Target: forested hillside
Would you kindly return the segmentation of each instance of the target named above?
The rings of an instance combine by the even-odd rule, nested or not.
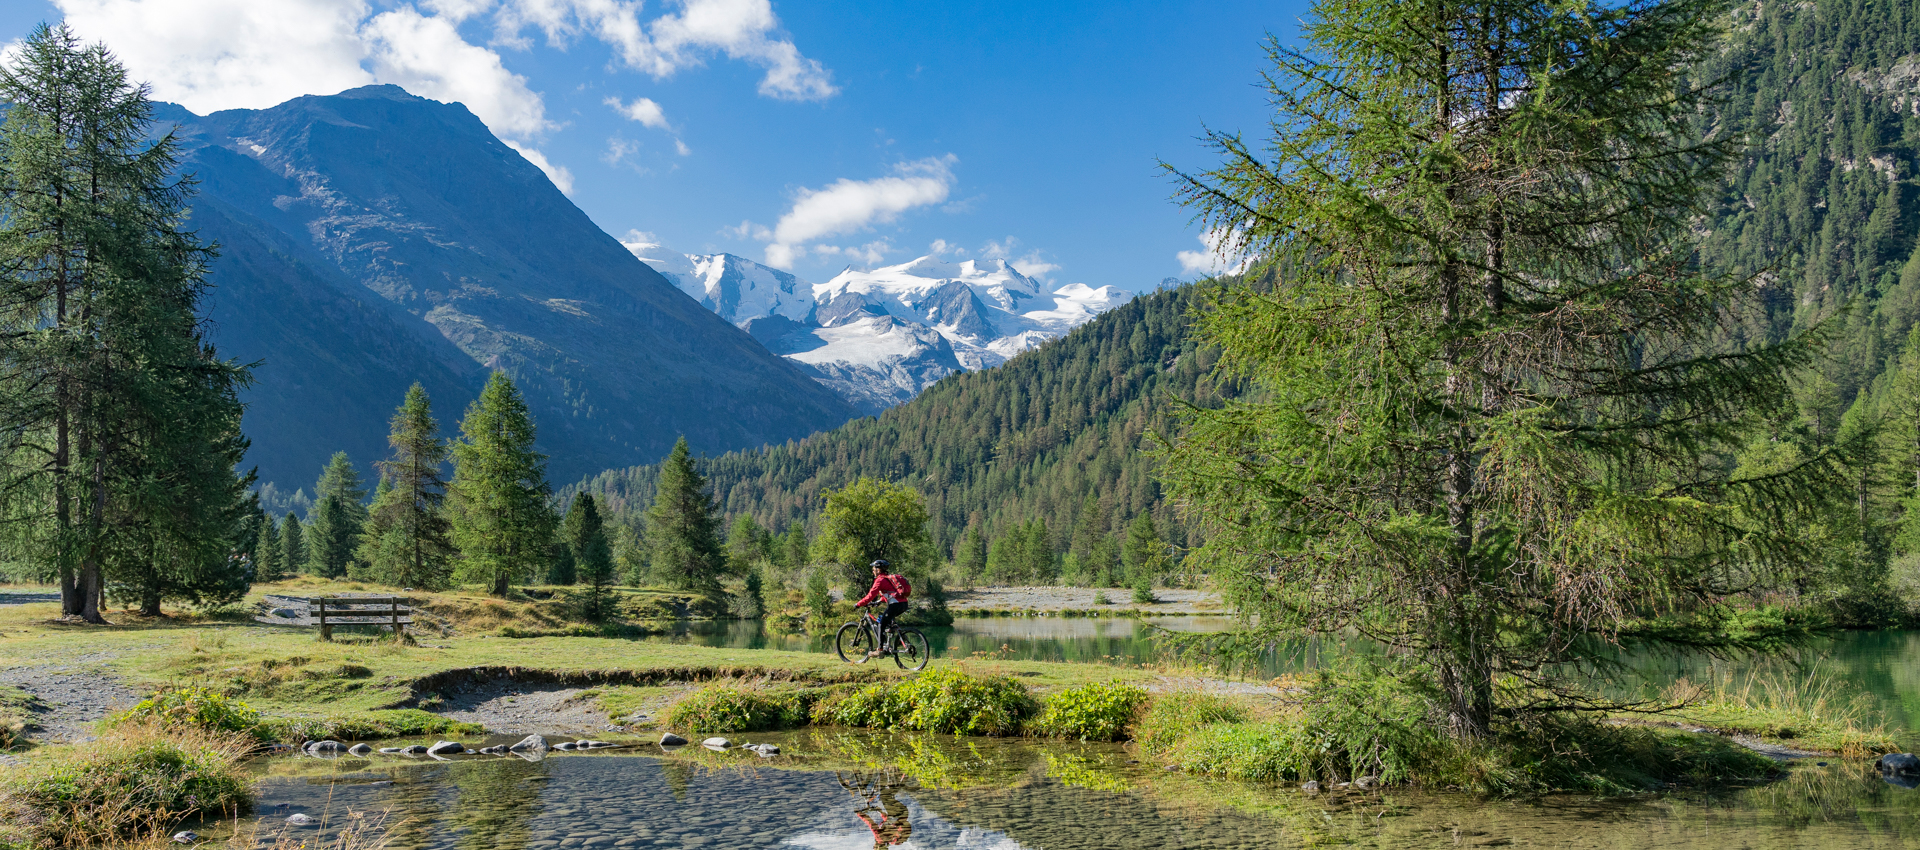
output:
[[[906,482],[924,493],[933,519],[933,538],[946,550],[973,524],[991,540],[1035,519],[1043,521],[1057,549],[1067,550],[1075,526],[1118,535],[1137,514],[1150,510],[1166,537],[1182,539],[1173,515],[1161,502],[1150,459],[1141,453],[1152,433],[1169,428],[1174,399],[1205,402],[1217,394],[1210,378],[1212,360],[1187,337],[1187,316],[1205,289],[1191,285],[1139,297],[1054,341],[994,369],[948,376],[905,405],[799,441],[707,459],[700,465],[728,516],[747,514],[776,532],[794,522],[809,523],[823,504],[822,495],[864,475]],[[606,471],[582,485],[616,514],[629,518],[643,511],[653,496],[655,466]]]
[[[1920,230],[1920,78],[1920,5],[1876,0],[1821,0],[1815,3],[1767,2],[1745,6],[1733,12],[1729,51],[1702,72],[1704,79],[1738,72],[1720,123],[1749,132],[1753,145],[1729,183],[1704,239],[1708,265],[1772,276],[1767,332],[1776,337],[1830,318],[1837,341],[1833,356],[1823,365],[1822,413],[1830,429],[1860,389],[1868,387],[1896,355],[1920,312],[1920,256],[1915,236]]]

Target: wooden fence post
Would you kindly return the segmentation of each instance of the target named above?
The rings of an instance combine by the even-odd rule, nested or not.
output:
[[[331,627],[326,618],[326,598],[322,597],[314,600],[315,609],[320,631],[320,640],[329,642],[332,640]]]
[[[390,598],[388,601],[394,637],[397,644],[403,642],[404,634],[402,627],[399,621],[399,610],[400,606],[398,598]]]

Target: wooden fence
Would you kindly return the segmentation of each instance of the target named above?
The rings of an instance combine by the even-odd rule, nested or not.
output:
[[[396,637],[404,633],[405,627],[413,622],[408,600],[398,597],[360,596],[301,597],[268,595],[258,604],[254,620],[272,625],[301,627],[318,626],[321,640],[332,640],[332,627],[342,625],[389,626]]]

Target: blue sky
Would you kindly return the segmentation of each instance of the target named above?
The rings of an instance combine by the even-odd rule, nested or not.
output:
[[[352,0],[29,0],[0,7],[0,38],[18,39],[40,21],[69,20],[85,37],[106,41],[162,97],[198,111],[270,105],[301,93],[326,94],[367,82],[396,82],[421,95],[465,102],[499,134],[538,162],[608,232],[689,252],[731,251],[822,281],[843,267],[899,263],[937,250],[953,257],[1004,257],[1047,280],[1147,290],[1166,277],[1197,277],[1208,261],[1155,158],[1197,169],[1211,160],[1195,139],[1204,126],[1263,134],[1266,108],[1258,83],[1264,34],[1293,38],[1306,4],[1223,1],[1184,3],[776,2],[761,0],[681,0],[641,4],[614,0],[426,0],[413,4]]]

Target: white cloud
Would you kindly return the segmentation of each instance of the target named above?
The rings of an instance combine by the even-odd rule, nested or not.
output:
[[[676,138],[674,141],[676,152],[682,157],[690,155],[692,151],[682,140]]]
[[[545,118],[542,98],[528,88],[526,79],[507,70],[497,52],[465,42],[448,19],[424,16],[409,7],[376,16],[361,30],[371,51],[370,64],[379,81],[396,84],[413,93],[438,100],[463,103],[498,135],[522,141],[534,138],[553,128]]]
[[[630,104],[623,104],[618,97],[609,97],[603,102],[623,116],[650,128],[665,130],[670,129],[663,110],[657,102],[645,97],[637,98]]]
[[[944,256],[950,254],[964,257],[968,253],[964,248],[943,239],[935,239],[929,246],[928,251],[935,256]]]
[[[805,251],[805,244],[826,237],[848,234],[893,221],[904,211],[945,201],[954,180],[951,169],[958,159],[951,154],[899,164],[893,176],[860,181],[843,178],[821,189],[800,189],[791,208],[783,214],[767,236],[772,242],[766,249],[769,264],[788,268],[799,251]]]
[[[1197,237],[1205,247],[1205,251],[1180,251],[1175,255],[1185,273],[1204,275],[1239,274],[1251,266],[1252,258],[1244,254],[1244,244],[1239,233],[1233,229],[1215,227],[1209,229]]]
[[[556,187],[566,194],[571,194],[575,179],[568,168],[551,163],[542,152],[529,146],[525,146],[512,140],[503,140],[507,145],[515,150],[546,174]]]
[[[657,252],[666,250],[658,236],[654,233],[635,229],[629,229],[624,237],[619,240],[624,247],[637,256],[645,257]]]
[[[758,88],[761,95],[788,100],[821,100],[837,94],[829,73],[820,62],[804,57],[790,39],[778,36],[780,25],[768,0],[678,0],[679,10],[642,25],[640,18],[641,4],[624,0],[509,0],[495,16],[495,43],[524,49],[529,44],[523,33],[528,27],[542,30],[550,44],[561,46],[585,33],[613,46],[625,65],[662,79],[686,67],[702,65],[707,54],[718,51],[733,59],[751,62],[767,70]]]
[[[1031,249],[1023,255],[1015,257],[1021,241],[1015,237],[1009,236],[1003,241],[989,241],[979,254],[984,258],[1006,260],[1011,267],[1022,274],[1050,284],[1049,275],[1061,267],[1057,264],[1046,261],[1039,249]]]
[[[625,159],[640,150],[640,143],[632,142],[618,136],[608,138],[608,152],[602,157],[602,161],[609,165],[617,165]]]
[[[304,94],[329,94],[377,81],[362,64],[370,52],[358,29],[371,10],[360,0],[107,0],[55,0],[68,22],[83,38],[107,42],[138,79],[152,83],[157,99],[177,102],[200,114],[227,108],[264,108]]]

